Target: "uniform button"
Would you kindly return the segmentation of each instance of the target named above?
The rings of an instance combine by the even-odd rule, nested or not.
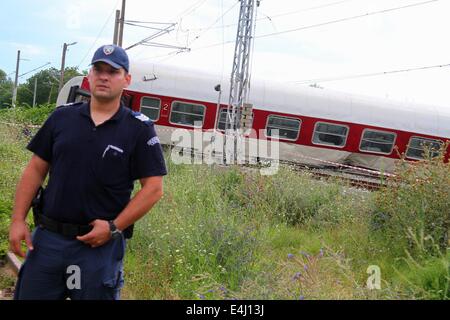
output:
[[[96,128],[94,126],[93,131],[96,131]]]

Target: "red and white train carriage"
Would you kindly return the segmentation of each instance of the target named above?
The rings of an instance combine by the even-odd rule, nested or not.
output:
[[[252,81],[249,98],[249,102],[253,104],[253,119],[252,128],[259,132],[264,132],[265,139],[270,139],[273,129],[278,129],[280,145],[279,154],[281,160],[288,160],[316,166],[330,165],[330,163],[342,164],[390,172],[394,170],[395,164],[403,153],[410,160],[421,160],[424,156],[424,146],[437,149],[450,139],[450,110],[441,110],[433,106],[408,103],[403,104],[383,99],[368,98],[309,87],[290,86],[266,81]],[[229,89],[229,82],[221,84],[223,100],[219,102],[219,94],[214,87],[222,81],[221,77],[203,73],[198,71],[159,65],[135,64],[130,67],[132,82],[124,94],[129,107],[146,115],[155,122],[158,134],[163,144],[171,144],[171,133],[177,128],[194,129],[194,122],[201,121],[203,130],[224,129]],[[76,101],[80,97],[89,93],[89,84],[86,77],[76,77],[65,85],[58,98],[58,104]],[[447,162],[450,155],[450,146],[446,151],[445,158]]]

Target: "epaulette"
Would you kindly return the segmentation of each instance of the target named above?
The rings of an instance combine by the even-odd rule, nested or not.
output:
[[[149,117],[145,115],[140,112],[132,111],[132,113],[133,117],[139,120],[148,125],[152,124],[152,122]]]
[[[80,102],[75,102],[63,104],[64,105],[57,106],[57,108],[66,107],[74,106],[79,105],[83,103],[82,101],[78,101]]]

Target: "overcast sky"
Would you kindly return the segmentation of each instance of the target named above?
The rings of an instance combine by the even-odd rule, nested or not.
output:
[[[295,82],[303,80],[339,78],[343,77],[450,64],[450,45],[448,40],[450,0],[427,1],[418,0],[262,0],[259,8],[253,56],[253,78],[268,79],[303,86],[308,84]],[[67,53],[66,66],[77,66],[82,70],[87,69],[94,50],[100,45],[112,42],[115,10],[120,8],[121,0],[77,0],[67,1],[45,0],[17,0],[10,2],[2,2],[0,33],[0,68],[14,78],[17,50],[22,50],[19,75],[51,61],[51,65],[59,69],[63,43],[77,42]],[[154,40],[161,43],[192,48],[191,52],[175,54],[175,50],[141,46],[128,50],[131,60],[174,65],[209,71],[223,75],[225,82],[230,76],[239,6],[238,0],[169,0],[161,1],[139,0],[127,0],[126,20],[178,23],[173,32]],[[450,67],[446,66],[421,70],[332,81],[316,81],[322,87],[345,92],[395,99],[402,101],[434,104],[450,110]],[[152,35],[152,30],[126,25],[124,35],[124,48]],[[19,79],[23,83],[31,73]],[[337,20],[345,21],[325,24]],[[351,18],[366,15],[360,18]]]

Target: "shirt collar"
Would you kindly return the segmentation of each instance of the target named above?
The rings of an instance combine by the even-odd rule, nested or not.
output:
[[[109,119],[106,121],[118,121],[122,119],[126,112],[125,107],[122,103],[119,108],[115,114]],[[90,110],[90,102],[83,104],[81,108],[80,107],[80,112],[82,115],[87,117],[91,119]]]

